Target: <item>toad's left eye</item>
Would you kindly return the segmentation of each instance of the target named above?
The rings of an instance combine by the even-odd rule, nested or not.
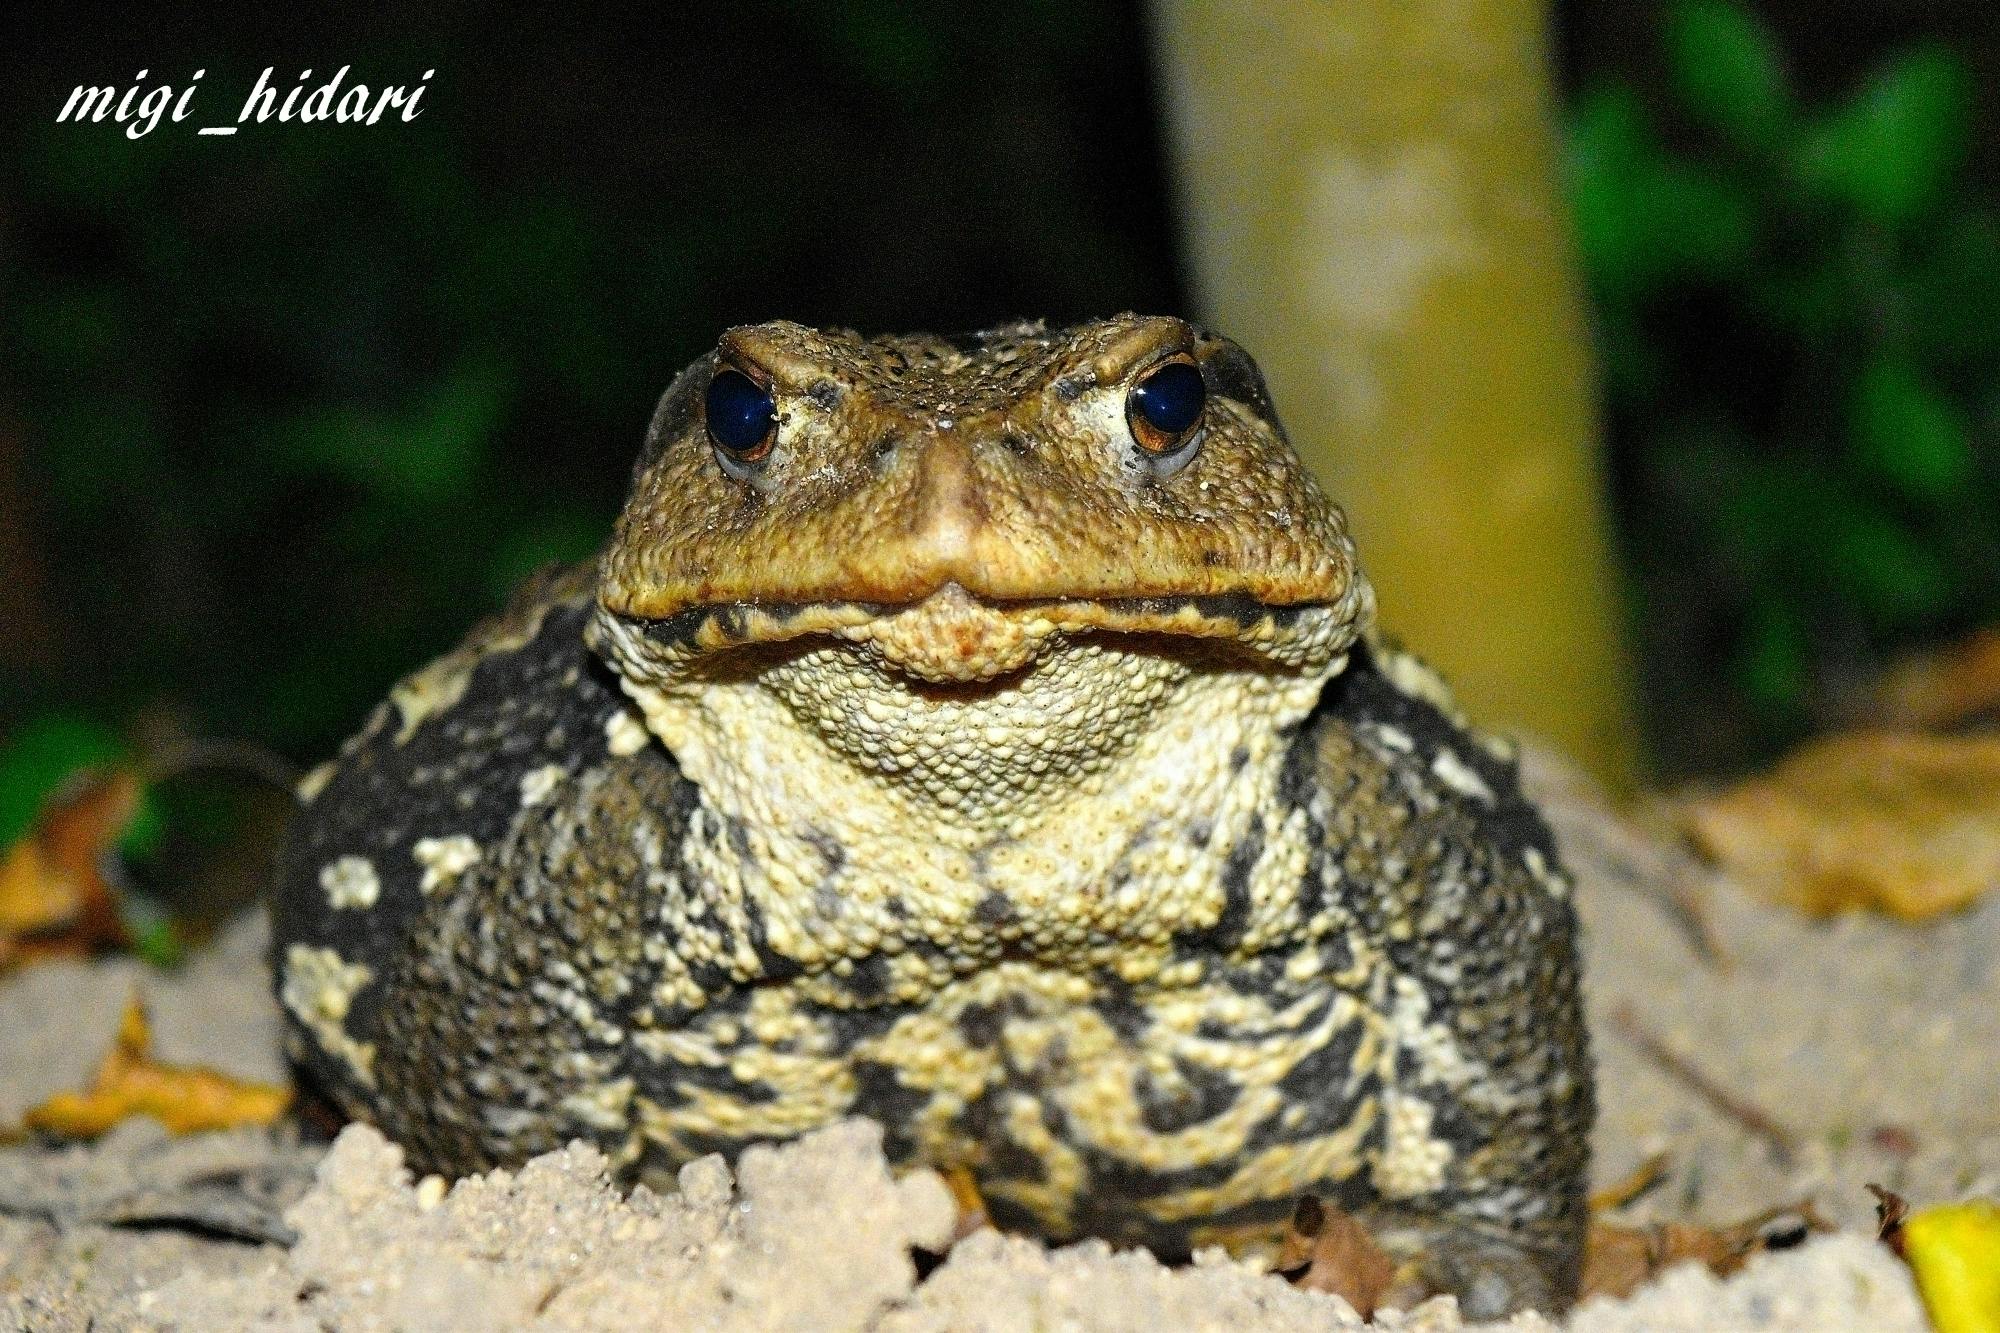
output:
[[[1189,441],[1200,421],[1206,400],[1206,389],[1200,370],[1191,360],[1177,359],[1168,361],[1147,372],[1131,390],[1127,405],[1127,418],[1136,442],[1151,455],[1172,454]]]
[[[769,391],[741,371],[726,367],[717,372],[708,385],[705,397],[706,429],[719,454],[735,464],[755,464],[769,454],[776,427],[776,406]]]

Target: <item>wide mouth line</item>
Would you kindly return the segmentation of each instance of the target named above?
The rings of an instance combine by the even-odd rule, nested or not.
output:
[[[650,640],[669,646],[687,643],[707,633],[724,642],[767,642],[865,625],[915,610],[945,588],[913,601],[876,601],[853,598],[781,602],[742,600],[699,604],[659,618],[614,611],[619,618],[639,626]],[[1001,613],[1051,612],[1051,619],[1071,622],[1063,628],[1093,629],[1108,621],[1138,621],[1160,632],[1174,633],[1174,624],[1192,613],[1197,621],[1248,629],[1268,621],[1278,631],[1290,630],[1304,615],[1327,606],[1327,602],[1269,603],[1241,591],[1216,594],[1162,594],[1126,597],[1053,597],[1007,598],[965,594],[977,607]],[[1213,637],[1216,629],[1204,636],[1196,624],[1181,631],[1195,637]]]

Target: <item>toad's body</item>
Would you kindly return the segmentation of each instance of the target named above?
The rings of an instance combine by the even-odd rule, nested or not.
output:
[[[1342,1201],[1476,1309],[1562,1304],[1574,1286],[1591,1084],[1576,990],[1575,925],[1551,842],[1500,753],[1463,727],[1434,677],[1366,637],[1371,601],[1340,520],[1283,442],[1253,366],[1236,347],[1173,321],[1124,317],[1053,334],[1023,327],[964,341],[856,338],[780,324],[735,331],[664,398],[617,532],[597,568],[543,579],[451,655],[409,678],[308,791],[276,894],[279,987],[297,1050],[347,1108],[384,1126],[426,1167],[469,1172],[587,1137],[642,1174],[862,1112],[882,1121],[898,1157],[969,1170],[998,1218],[1060,1237],[1092,1233],[1174,1249],[1271,1224],[1307,1192]],[[1134,392],[1192,384],[1200,416],[1188,430],[1156,430]],[[718,387],[770,412],[765,436],[731,430]],[[1151,378],[1170,362],[1201,372],[1177,386]]]

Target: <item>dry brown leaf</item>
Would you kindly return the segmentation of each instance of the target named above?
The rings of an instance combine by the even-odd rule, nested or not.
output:
[[[1683,807],[1683,826],[1696,845],[1746,889],[1815,916],[1868,907],[1914,922],[1962,907],[2000,885],[2000,735],[1933,736],[1863,731],[1813,742],[1763,777]]]
[[[1397,1265],[1354,1216],[1310,1196],[1301,1199],[1278,1255],[1277,1270],[1301,1288],[1339,1295],[1363,1318],[1371,1317],[1397,1282]]]
[[[1942,732],[1991,718],[2000,721],[2000,628],[1988,628],[1939,650],[1927,651],[1893,665],[1874,689],[1870,711],[1889,725]]]
[[[1905,1256],[1903,1228],[1910,1211],[1907,1201],[1900,1194],[1869,1182],[1865,1187],[1875,1199],[1878,1230],[1878,1239],[1900,1258]]]
[[[137,811],[142,787],[137,774],[125,768],[95,773],[50,801],[41,811],[33,828],[12,846],[0,862],[0,966],[51,956],[72,956],[129,944],[119,906],[120,892],[104,877],[107,859]]]
[[[1614,1210],[1629,1205],[1652,1191],[1666,1179],[1671,1159],[1670,1154],[1662,1151],[1650,1155],[1639,1163],[1627,1177],[1593,1193],[1589,1199],[1589,1208],[1594,1213]]]
[[[36,837],[29,835],[15,843],[0,862],[0,934],[10,939],[27,934],[61,928],[76,912],[79,904],[76,889],[49,861]]]
[[[72,1138],[98,1137],[123,1120],[136,1115],[149,1115],[177,1134],[273,1123],[292,1101],[290,1089],[238,1079],[205,1067],[163,1065],[152,1058],[150,1025],[145,1008],[135,994],[124,1009],[116,1038],[86,1091],[58,1094],[25,1113],[24,1128]]]
[[[1754,1253],[1801,1243],[1809,1234],[1833,1229],[1806,1204],[1773,1209],[1735,1224],[1713,1227],[1665,1222],[1646,1226],[1622,1226],[1594,1220],[1587,1237],[1580,1298],[1602,1295],[1623,1299],[1673,1265],[1690,1261],[1702,1263],[1720,1277],[1736,1272]]]

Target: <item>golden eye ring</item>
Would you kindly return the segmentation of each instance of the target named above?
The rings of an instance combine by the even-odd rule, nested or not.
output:
[[[712,376],[704,395],[705,424],[709,440],[726,467],[753,467],[769,458],[775,441],[777,422],[776,404],[768,388],[737,368],[725,365]]]
[[[1128,395],[1126,407],[1127,421],[1135,442],[1146,454],[1163,459],[1176,455],[1197,437],[1207,403],[1207,389],[1200,369],[1191,356],[1182,353],[1153,365],[1135,382]]]

